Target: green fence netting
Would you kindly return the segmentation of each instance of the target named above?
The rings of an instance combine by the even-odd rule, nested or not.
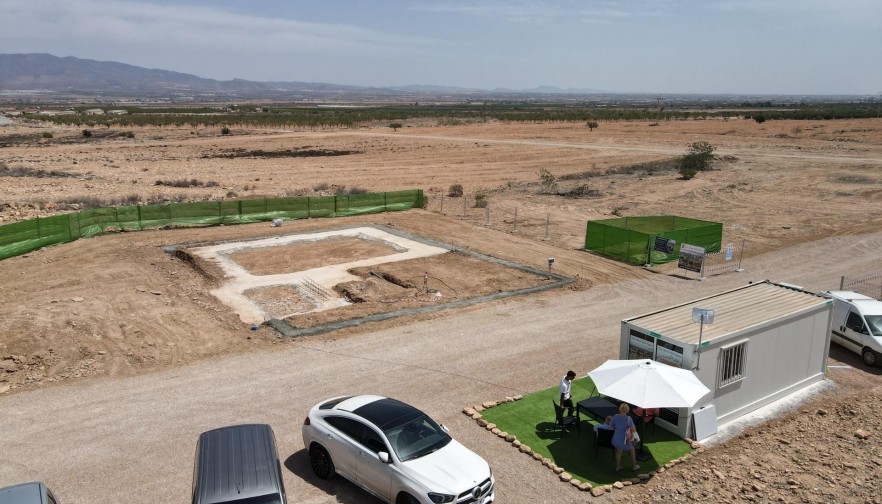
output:
[[[422,189],[401,191],[341,196],[254,199],[248,200],[199,202],[89,209],[74,213],[28,220],[0,226],[0,260],[19,255],[47,246],[113,231],[129,231],[176,226],[188,227],[261,222],[281,218],[287,220],[324,217],[337,217],[421,208],[425,205]]]
[[[660,264],[677,260],[679,256],[680,246],[685,243],[702,247],[709,253],[720,251],[722,240],[722,224],[713,222],[676,216],[638,216],[592,221],[588,221],[586,229],[585,249],[634,264]],[[656,237],[663,237],[677,242],[675,248],[671,252],[655,250],[654,245]]]

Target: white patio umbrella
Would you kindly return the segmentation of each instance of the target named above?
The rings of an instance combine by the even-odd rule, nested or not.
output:
[[[608,360],[604,364],[588,373],[600,393],[642,408],[661,408],[692,407],[710,391],[695,375],[691,370],[678,368],[650,360]]]
[[[600,393],[642,408],[665,408],[692,407],[710,391],[690,370],[678,368],[650,360],[610,360],[588,373]],[[651,457],[643,452],[643,432],[644,422],[640,422],[641,436],[638,459],[645,460]]]

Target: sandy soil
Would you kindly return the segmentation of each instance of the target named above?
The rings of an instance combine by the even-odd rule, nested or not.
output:
[[[554,256],[556,272],[579,278],[575,290],[652,279],[653,273],[581,252],[586,220],[622,215],[677,214],[724,223],[724,241],[746,241],[746,258],[786,249],[795,262],[802,245],[825,237],[879,232],[882,225],[882,120],[752,122],[732,120],[603,123],[591,133],[581,124],[470,124],[448,128],[414,122],[396,133],[386,128],[314,131],[233,130],[231,137],[203,129],[136,130],[134,139],[107,137],[84,139],[77,128],[11,126],[0,128],[0,163],[29,175],[12,177],[0,171],[0,223],[64,212],[91,198],[106,202],[204,199],[328,193],[340,185],[378,191],[423,187],[428,197],[428,209],[343,219],[299,221],[274,229],[265,224],[113,234],[69,243],[0,262],[0,368],[0,394],[11,395],[86,377],[144,375],[208,359],[290,345],[266,327],[253,332],[209,293],[219,280],[162,251],[162,246],[262,237],[362,223],[381,224],[541,269]],[[639,163],[663,161],[683,153],[690,142],[705,140],[719,148],[715,169],[686,182],[673,171],[649,169],[621,170]],[[840,412],[855,392],[878,399],[877,380],[845,379],[837,398],[826,398],[825,410]],[[832,277],[879,275],[882,258],[850,269],[843,260],[833,264]],[[356,337],[368,328],[406,328],[413,320],[397,320],[313,338],[316,343]],[[866,446],[831,441],[819,453],[833,450],[840,459],[859,456]],[[558,188],[549,195],[537,182],[541,167],[558,176]],[[350,152],[343,155],[305,157],[277,154],[307,149]],[[176,189],[155,182],[196,178],[203,186]],[[782,422],[774,436],[797,435],[799,422]],[[442,197],[452,183],[464,185],[466,198]],[[521,279],[497,280],[496,274],[481,281],[496,290]],[[488,194],[489,208],[473,208],[473,197],[479,190]],[[808,501],[825,502],[823,493],[786,495]],[[552,305],[558,293],[545,293],[534,302]],[[633,499],[655,500],[642,486]],[[820,429],[835,415],[816,415]],[[844,502],[870,494],[838,494]],[[854,250],[877,255],[859,241]],[[724,448],[735,458],[742,445]],[[713,500],[711,496],[697,492],[697,500]],[[747,499],[744,494],[732,493],[731,500]],[[420,317],[430,322],[448,315]],[[839,287],[830,280],[818,288]],[[740,470],[753,470],[742,460]],[[51,129],[53,139],[40,137]]]
[[[393,247],[378,241],[372,241],[355,238],[340,237],[305,243],[298,243],[276,247],[269,247],[250,249],[228,254],[229,258],[255,275],[264,275],[302,271],[321,266],[350,262],[355,258],[368,258],[389,255],[397,252]]]

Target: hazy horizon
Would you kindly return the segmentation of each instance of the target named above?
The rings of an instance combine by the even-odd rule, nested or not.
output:
[[[43,0],[0,0],[5,15],[0,20],[0,42],[5,53],[44,53],[176,71],[219,80],[296,81],[379,87],[419,85],[484,89],[530,89],[543,86],[625,93],[783,95],[879,95],[882,91],[882,69],[875,62],[882,43],[882,3],[872,0],[845,0],[835,3],[819,0],[564,0],[502,1],[430,0],[418,2],[331,0],[319,4],[264,0],[246,5],[230,0],[193,0],[179,6],[180,0],[83,0],[67,4]]]

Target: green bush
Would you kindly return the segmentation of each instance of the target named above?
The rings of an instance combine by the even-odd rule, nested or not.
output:
[[[82,130],[82,136],[85,137],[91,137],[92,135],[92,131],[89,129],[86,129]]]
[[[460,184],[454,184],[449,187],[448,194],[448,196],[453,197],[461,197],[463,194],[463,186]]]
[[[474,197],[474,208],[486,208],[488,204],[486,192],[482,191],[478,191]]]
[[[539,179],[545,193],[553,193],[557,191],[557,179],[550,171],[545,168],[541,168],[538,172]]]
[[[679,172],[681,175],[683,180],[689,180],[693,178],[697,174],[697,170],[693,167],[684,165],[680,168]]]
[[[704,141],[691,143],[686,153],[681,160],[679,172],[685,181],[694,177],[700,171],[707,171],[711,169],[711,163],[715,149],[712,145]]]
[[[230,135],[231,132],[229,127],[223,127],[221,130],[221,134],[224,135]]]
[[[53,133],[51,132],[46,131],[42,133],[42,137],[48,139],[54,138],[53,137]]]

